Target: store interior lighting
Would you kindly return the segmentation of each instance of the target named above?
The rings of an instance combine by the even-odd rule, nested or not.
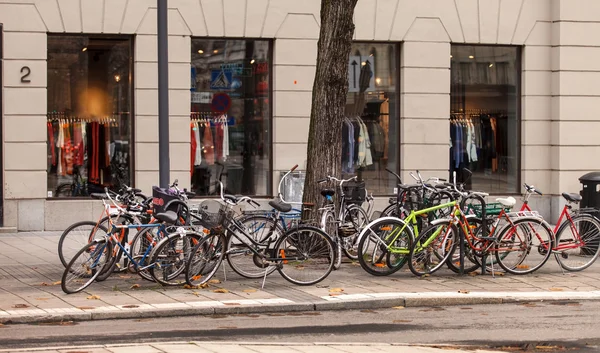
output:
[[[83,47],[82,50],[82,52],[86,52],[88,48],[87,47]]]
[[[203,54],[205,52],[201,49],[199,49],[198,52],[199,54]]]

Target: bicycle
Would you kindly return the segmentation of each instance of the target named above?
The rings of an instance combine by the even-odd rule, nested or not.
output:
[[[326,278],[332,270],[335,257],[334,252],[334,244],[331,238],[319,228],[299,222],[280,236],[269,236],[261,241],[256,241],[236,218],[232,207],[236,206],[245,201],[249,203],[256,203],[250,198],[225,195],[221,184],[221,202],[216,213],[208,212],[206,207],[200,209],[203,219],[211,224],[209,234],[198,244],[193,249],[185,269],[186,281],[189,285],[196,286],[204,284],[211,279],[222,262],[224,257],[233,254],[251,254],[254,265],[263,271],[263,287],[266,280],[266,276],[275,269],[289,282],[299,285],[309,285],[317,283]],[[268,203],[278,212],[290,212],[291,206],[279,194],[278,198]],[[227,247],[231,244],[231,236],[237,240],[234,248]],[[316,275],[311,275],[311,268],[315,271]]]
[[[61,288],[65,293],[70,294],[82,291],[101,276],[112,273],[112,269],[115,265],[115,246],[119,248],[119,253],[125,254],[131,263],[130,267],[145,278],[149,269],[152,279],[164,285],[180,284],[172,281],[183,272],[184,267],[181,261],[172,259],[172,240],[183,240],[182,244],[175,244],[175,254],[184,254],[180,256],[186,258],[191,245],[199,242],[203,235],[196,232],[184,229],[180,223],[175,233],[168,234],[169,226],[176,226],[181,218],[176,212],[169,210],[162,213],[155,213],[154,217],[162,223],[126,225],[117,225],[112,222],[112,218],[108,218],[109,228],[107,233],[98,236],[82,248],[71,260],[63,273],[61,281]],[[125,229],[133,228],[159,228],[159,233],[164,234],[164,238],[157,243],[156,239],[150,239],[140,258],[132,252],[129,243],[122,244]],[[104,194],[92,194],[92,198],[101,199],[108,214],[111,202],[114,208],[121,208],[106,189]],[[177,200],[173,200],[167,206],[176,205],[183,206],[185,214],[189,215],[189,210],[184,202]],[[188,224],[187,218],[184,226]],[[147,261],[148,257],[152,261]]]
[[[471,227],[470,220],[463,211],[465,200],[474,197],[480,198],[480,202],[485,206],[485,201],[480,193],[461,192],[455,186],[455,191],[462,195],[461,204],[454,203],[454,211],[451,218],[436,221],[420,235],[415,240],[409,254],[409,269],[417,276],[429,275],[436,271],[450,259],[456,249],[458,237],[463,235],[470,250],[466,255],[471,256],[470,260],[482,266],[488,254],[495,254],[495,260],[491,264],[493,274],[493,265],[497,262],[504,271],[514,274],[522,274],[531,273],[543,266],[550,255],[550,251],[544,251],[544,247],[554,243],[554,235],[543,219],[537,214],[533,212],[521,212],[509,213],[502,210],[489,229],[487,226]],[[508,207],[514,206],[514,199],[500,199],[496,200]],[[510,255],[517,253],[514,263],[510,263]],[[526,260],[531,258],[535,261],[534,265],[526,264]],[[539,256],[532,252],[537,247]],[[531,230],[536,228],[535,237]],[[479,232],[484,234],[478,237]]]
[[[326,188],[321,190],[321,194],[324,198],[324,206],[318,209],[321,229],[332,238],[336,246],[336,260],[334,264],[334,269],[338,270],[341,265],[342,251],[346,257],[352,260],[357,260],[358,256],[356,252],[358,234],[364,225],[369,223],[369,219],[368,212],[363,209],[361,205],[366,200],[369,204],[369,213],[372,208],[373,198],[369,196],[364,186],[364,182],[358,182],[356,176],[348,179],[338,179],[334,177],[329,176],[316,182],[319,184],[332,181],[338,184],[339,200],[336,206],[333,197],[337,190]]]
[[[590,213],[597,212],[596,208],[581,208],[574,211],[572,204],[578,204],[582,199],[580,194],[562,193],[563,198],[568,202],[564,206],[555,226],[553,232],[555,235],[555,245],[551,250],[562,269],[568,271],[581,271],[592,265],[598,257],[600,252],[600,221]],[[534,192],[541,196],[543,193],[531,186],[525,183],[524,185],[526,192],[523,198],[522,211],[532,211],[529,205],[529,198]],[[575,259],[572,264],[568,261]],[[544,251],[548,251],[547,247]]]

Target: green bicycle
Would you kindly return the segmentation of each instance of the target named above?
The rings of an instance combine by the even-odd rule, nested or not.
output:
[[[429,213],[445,209],[453,209],[458,201],[449,202],[430,207],[420,210],[412,210],[406,218],[402,219],[395,217],[386,217],[380,218],[368,224],[360,233],[358,243],[358,257],[361,267],[367,272],[376,276],[386,276],[394,273],[404,266],[409,258],[409,254],[414,242],[414,239],[420,237],[419,217],[427,218]],[[438,223],[444,220],[435,220],[430,222],[428,227],[421,232],[429,232],[431,229],[438,230]],[[453,239],[446,237],[447,241],[451,242]],[[447,259],[443,259],[442,263]]]

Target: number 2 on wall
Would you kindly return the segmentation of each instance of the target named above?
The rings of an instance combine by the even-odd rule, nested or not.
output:
[[[23,66],[20,71],[21,75],[22,73],[21,82],[24,83],[29,83],[32,81],[29,79],[28,78],[31,73],[31,69],[27,66]]]

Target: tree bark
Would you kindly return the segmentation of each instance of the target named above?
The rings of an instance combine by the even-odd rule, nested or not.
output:
[[[316,204],[319,196],[319,189],[317,181],[328,176],[341,177],[341,165],[342,149],[341,132],[348,90],[348,62],[354,30],[353,16],[357,0],[322,0],[321,7],[321,24],[318,45],[316,71],[313,89],[310,123],[307,152],[307,166],[303,197],[303,202]],[[311,217],[305,212],[303,218]]]

